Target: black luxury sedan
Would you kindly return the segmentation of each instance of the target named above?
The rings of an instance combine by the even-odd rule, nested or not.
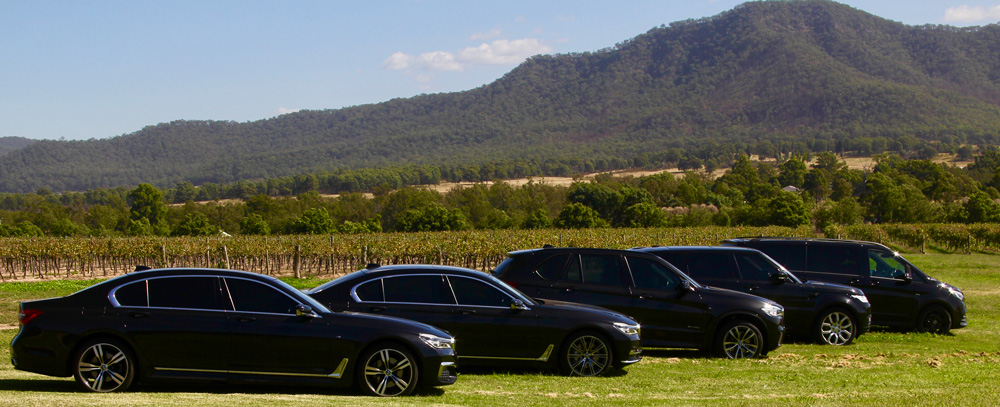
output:
[[[513,364],[543,367],[557,367],[566,374],[577,376],[593,376],[637,362],[641,359],[640,328],[636,322],[616,312],[598,307],[547,300],[541,301],[534,300],[486,273],[457,267],[425,265],[392,265],[365,269],[338,278],[305,292],[331,309],[390,315],[423,322],[445,329],[455,337],[460,365],[506,365]]]
[[[758,238],[737,238],[724,241],[724,245],[754,248],[765,253],[799,276],[808,279],[848,285],[861,289],[872,303],[872,324],[902,329],[913,329],[923,332],[946,333],[953,329],[964,328],[967,324],[964,293],[956,287],[928,276],[896,252],[879,243],[852,240],[778,237],[762,237]]]
[[[548,246],[544,248],[511,252],[494,271],[495,276],[531,296],[596,305],[618,311],[631,316],[643,325],[642,344],[648,347],[695,348],[715,351],[720,357],[735,358],[761,357],[780,346],[783,333],[783,307],[773,301],[749,294],[723,289],[703,287],[662,259],[654,255],[634,251],[587,248],[556,248]]]
[[[123,391],[135,382],[175,379],[203,381],[269,382],[347,386],[356,384],[364,393],[377,396],[409,395],[417,386],[440,386],[455,383],[457,376],[452,336],[432,326],[392,317],[331,311],[300,291],[272,277],[239,271],[207,269],[161,269],[135,272],[109,280],[64,297],[21,302],[19,316],[21,327],[11,344],[11,361],[16,369],[59,377],[73,376],[84,389],[97,392]]]
[[[762,252],[749,248],[709,246],[671,246],[639,248],[633,250],[654,254],[664,259],[700,283],[705,285],[749,293],[773,300],[785,307],[785,323],[788,335],[812,339],[822,344],[846,345],[868,330],[871,318],[871,306],[866,296],[860,289],[838,284],[810,281],[803,282],[779,264]]]

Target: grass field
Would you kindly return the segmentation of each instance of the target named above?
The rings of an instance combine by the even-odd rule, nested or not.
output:
[[[1000,272],[996,269],[1000,256],[985,254],[910,254],[906,257],[927,273],[965,290],[969,325],[948,335],[940,335],[875,331],[861,337],[848,347],[833,347],[799,343],[786,344],[761,360],[719,360],[691,351],[648,349],[642,362],[627,368],[625,374],[593,378],[566,378],[547,371],[517,371],[463,370],[457,384],[403,399],[385,400],[359,396],[351,391],[293,387],[183,386],[140,386],[127,393],[106,395],[79,392],[70,378],[54,378],[13,370],[9,362],[0,364],[0,404],[5,405],[347,405],[476,405],[491,406],[582,405],[673,406],[696,405],[727,406],[906,406],[913,405],[976,406],[1000,405]],[[69,294],[94,282],[72,281],[0,284],[0,324],[16,323],[17,300]],[[9,343],[17,330],[0,330],[0,342]],[[317,285],[321,280],[288,281],[300,287]],[[0,360],[9,361],[9,347],[0,347]]]

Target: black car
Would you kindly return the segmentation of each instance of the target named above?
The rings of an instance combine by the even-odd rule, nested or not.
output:
[[[871,306],[863,292],[859,289],[837,284],[801,280],[763,253],[754,249],[734,247],[675,246],[639,248],[633,250],[654,254],[664,259],[700,283],[705,285],[749,293],[773,300],[785,307],[785,323],[788,335],[814,339],[822,344],[843,345],[851,343],[856,337],[868,331],[871,317]]]
[[[634,318],[643,325],[643,346],[658,347],[711,349],[721,356],[731,358],[760,357],[780,346],[783,330],[783,308],[773,301],[747,294],[723,289],[703,287],[668,263],[654,255],[634,251],[584,248],[547,248],[511,252],[494,271],[495,276],[531,296],[596,305],[618,311]]]
[[[176,379],[204,381],[271,382],[348,386],[355,383],[366,393],[378,396],[406,395],[419,386],[443,386],[457,381],[452,336],[432,326],[396,318],[355,313],[335,313],[299,291],[272,277],[239,271],[206,269],[162,269],[129,273],[64,297],[20,303],[20,330],[11,343],[11,360],[15,369],[60,377],[73,376],[84,389],[97,392],[123,391],[135,382]]]
[[[946,333],[951,329],[966,327],[966,307],[962,291],[953,286],[931,278],[894,251],[878,243],[837,239],[791,238],[773,238],[742,238],[726,240],[723,244],[757,249],[767,254],[800,277],[810,279],[849,285],[861,289],[872,303],[872,325],[939,333]]]
[[[446,329],[456,338],[461,365],[493,365],[522,364],[541,366],[557,366],[568,375],[593,376],[606,372],[610,367],[619,368],[640,361],[641,353],[638,323],[618,313],[596,307],[552,301],[536,301],[486,273],[457,267],[422,265],[395,265],[357,271],[304,292],[333,309],[385,314],[420,321]]]

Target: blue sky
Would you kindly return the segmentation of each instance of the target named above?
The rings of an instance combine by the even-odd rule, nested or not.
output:
[[[583,1],[507,0],[501,1],[369,0],[365,1],[97,0],[88,1],[0,0],[0,137],[17,136],[38,139],[77,139],[106,138],[134,132],[148,125],[177,120],[230,120],[242,122],[267,118],[300,109],[332,109],[430,93],[462,91],[493,82],[530,55],[593,51],[609,47],[669,22],[712,16],[744,2],[731,0]],[[1000,0],[851,0],[842,2],[881,17],[909,24],[981,25],[1000,22]]]

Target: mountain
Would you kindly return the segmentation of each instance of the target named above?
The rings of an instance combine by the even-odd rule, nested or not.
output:
[[[0,191],[28,192],[43,186],[58,191],[134,185],[143,182],[170,187],[181,181],[221,183],[344,169],[426,164],[478,164],[519,160],[540,164],[550,159],[619,160],[646,164],[665,161],[663,153],[674,148],[703,158],[732,156],[734,152],[773,148],[786,151],[907,150],[931,142],[953,144],[1000,144],[1000,27],[907,26],[826,0],[749,2],[713,17],[670,23],[605,49],[590,52],[532,57],[495,82],[465,92],[425,95],[335,110],[303,111],[254,122],[180,121],[149,126],[137,132],[109,139],[81,141],[40,141],[0,157]]]
[[[0,157],[7,153],[11,151],[17,150],[28,146],[37,141],[36,140],[19,137],[0,137]]]

